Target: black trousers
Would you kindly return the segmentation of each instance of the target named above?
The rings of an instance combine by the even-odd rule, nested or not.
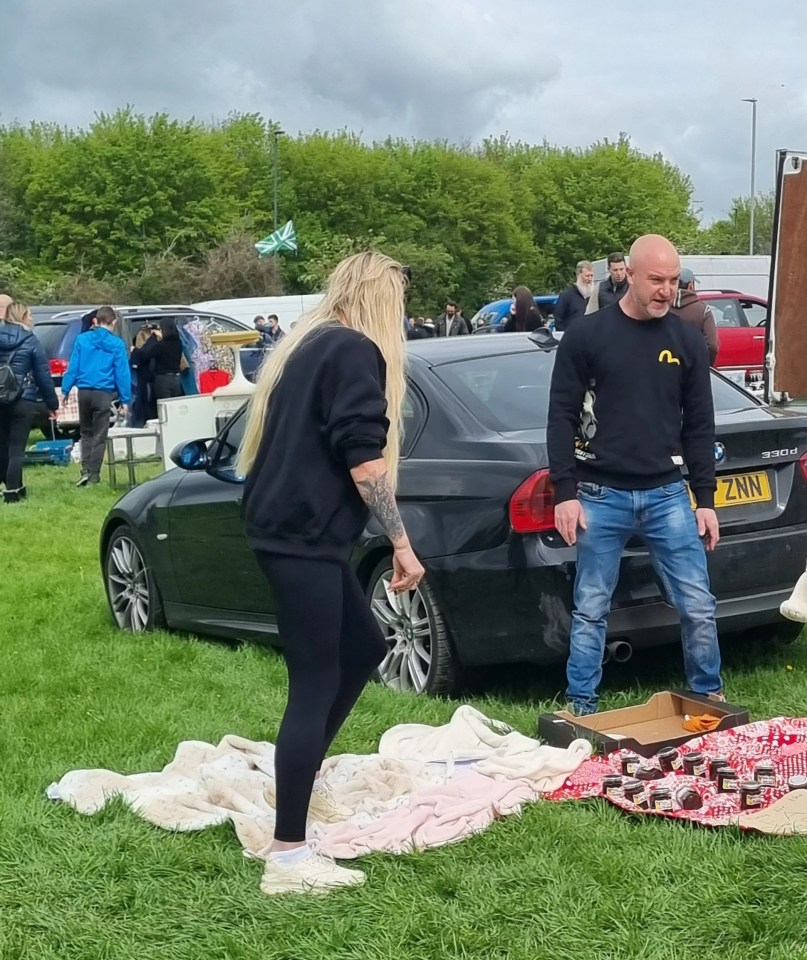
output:
[[[181,385],[179,373],[156,373],[154,378],[156,400],[182,396],[183,393]]]
[[[24,454],[31,428],[38,413],[38,404],[20,398],[12,404],[0,405],[0,484],[4,484],[8,491],[17,490],[22,487],[23,463]]]
[[[113,392],[91,389],[79,389],[78,395],[82,472],[94,479],[100,478],[100,473],[104,457],[111,416],[111,406],[114,396]]]
[[[387,652],[386,643],[359,582],[347,561],[307,559],[256,552],[257,560],[276,594],[278,626],[288,673],[288,700],[276,742],[275,763],[276,787],[276,839],[289,842],[305,841],[308,808],[315,776],[330,746],[372,674]]]

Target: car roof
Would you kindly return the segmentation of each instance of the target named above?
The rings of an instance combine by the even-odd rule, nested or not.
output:
[[[487,336],[465,336],[445,337],[408,341],[408,353],[418,360],[432,367],[463,360],[525,352],[535,349],[536,353],[544,352],[529,333],[498,333]]]
[[[739,297],[745,300],[752,300],[766,305],[766,300],[762,297],[752,294],[745,294],[735,290],[723,289],[707,290],[696,291],[699,298],[720,299],[735,299]]]
[[[216,311],[196,309],[186,305],[166,306],[151,306],[145,305],[135,307],[117,306],[113,308],[119,316],[129,319],[136,319],[140,317],[151,317],[167,315],[173,316],[180,312],[195,316],[200,315],[218,317],[225,320],[233,322],[241,326],[245,326],[244,322],[220,313]],[[83,309],[79,311],[70,310],[37,320],[35,317],[35,325],[40,325],[58,323],[69,323],[81,318],[87,311]]]

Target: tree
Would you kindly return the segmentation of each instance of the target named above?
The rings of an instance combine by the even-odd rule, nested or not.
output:
[[[26,195],[38,257],[61,270],[83,268],[105,275],[138,268],[144,256],[172,250],[180,256],[198,253],[216,241],[224,198],[216,191],[205,148],[206,131],[193,122],[181,123],[161,114],[147,120],[127,109],[110,116],[101,115],[87,132],[67,134],[37,156]]]
[[[532,197],[532,229],[536,244],[546,257],[547,271],[543,278],[546,285],[557,288],[570,282],[579,259],[596,259],[618,250],[626,251],[638,236],[651,232],[665,235],[680,247],[689,244],[697,231],[697,222],[690,210],[692,187],[690,180],[660,156],[642,155],[624,135],[616,144],[605,140],[583,151],[545,147],[534,150],[531,163],[517,154],[523,185]]]
[[[728,217],[716,221],[707,228],[700,231],[697,240],[697,252],[705,254],[727,254],[740,255],[749,253],[750,229],[750,197],[737,197],[732,200]],[[775,199],[774,191],[757,196],[755,200],[755,209],[754,254],[771,254]]]

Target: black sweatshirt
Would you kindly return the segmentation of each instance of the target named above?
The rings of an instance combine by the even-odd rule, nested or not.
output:
[[[359,464],[379,459],[386,444],[388,427],[385,396],[386,364],[377,346],[361,333],[336,323],[311,333],[291,356],[270,398],[262,440],[244,489],[243,512],[248,540],[251,548],[281,554],[325,558],[345,557],[358,538],[370,515],[348,471]]]
[[[683,462],[688,467],[690,485],[699,507],[713,507],[715,483],[714,442],[714,415],[708,357],[700,331],[671,312],[661,319],[641,321],[630,318],[615,304],[577,320],[563,336],[558,348],[552,377],[547,433],[548,454],[556,504],[576,498],[576,481],[587,481],[619,489],[648,489],[680,480]]]
[[[182,354],[182,344],[179,337],[173,339],[159,338],[153,333],[140,349],[138,361],[146,363],[153,360],[153,373],[157,375],[167,373],[179,373]]]

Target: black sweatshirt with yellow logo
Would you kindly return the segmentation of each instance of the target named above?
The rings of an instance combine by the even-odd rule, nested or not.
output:
[[[547,431],[548,456],[556,503],[575,498],[577,481],[591,482],[619,489],[648,489],[680,480],[684,463],[698,507],[713,507],[715,486],[714,419],[708,352],[701,332],[671,312],[659,319],[638,321],[627,316],[617,303],[579,319],[561,339],[553,369]]]

